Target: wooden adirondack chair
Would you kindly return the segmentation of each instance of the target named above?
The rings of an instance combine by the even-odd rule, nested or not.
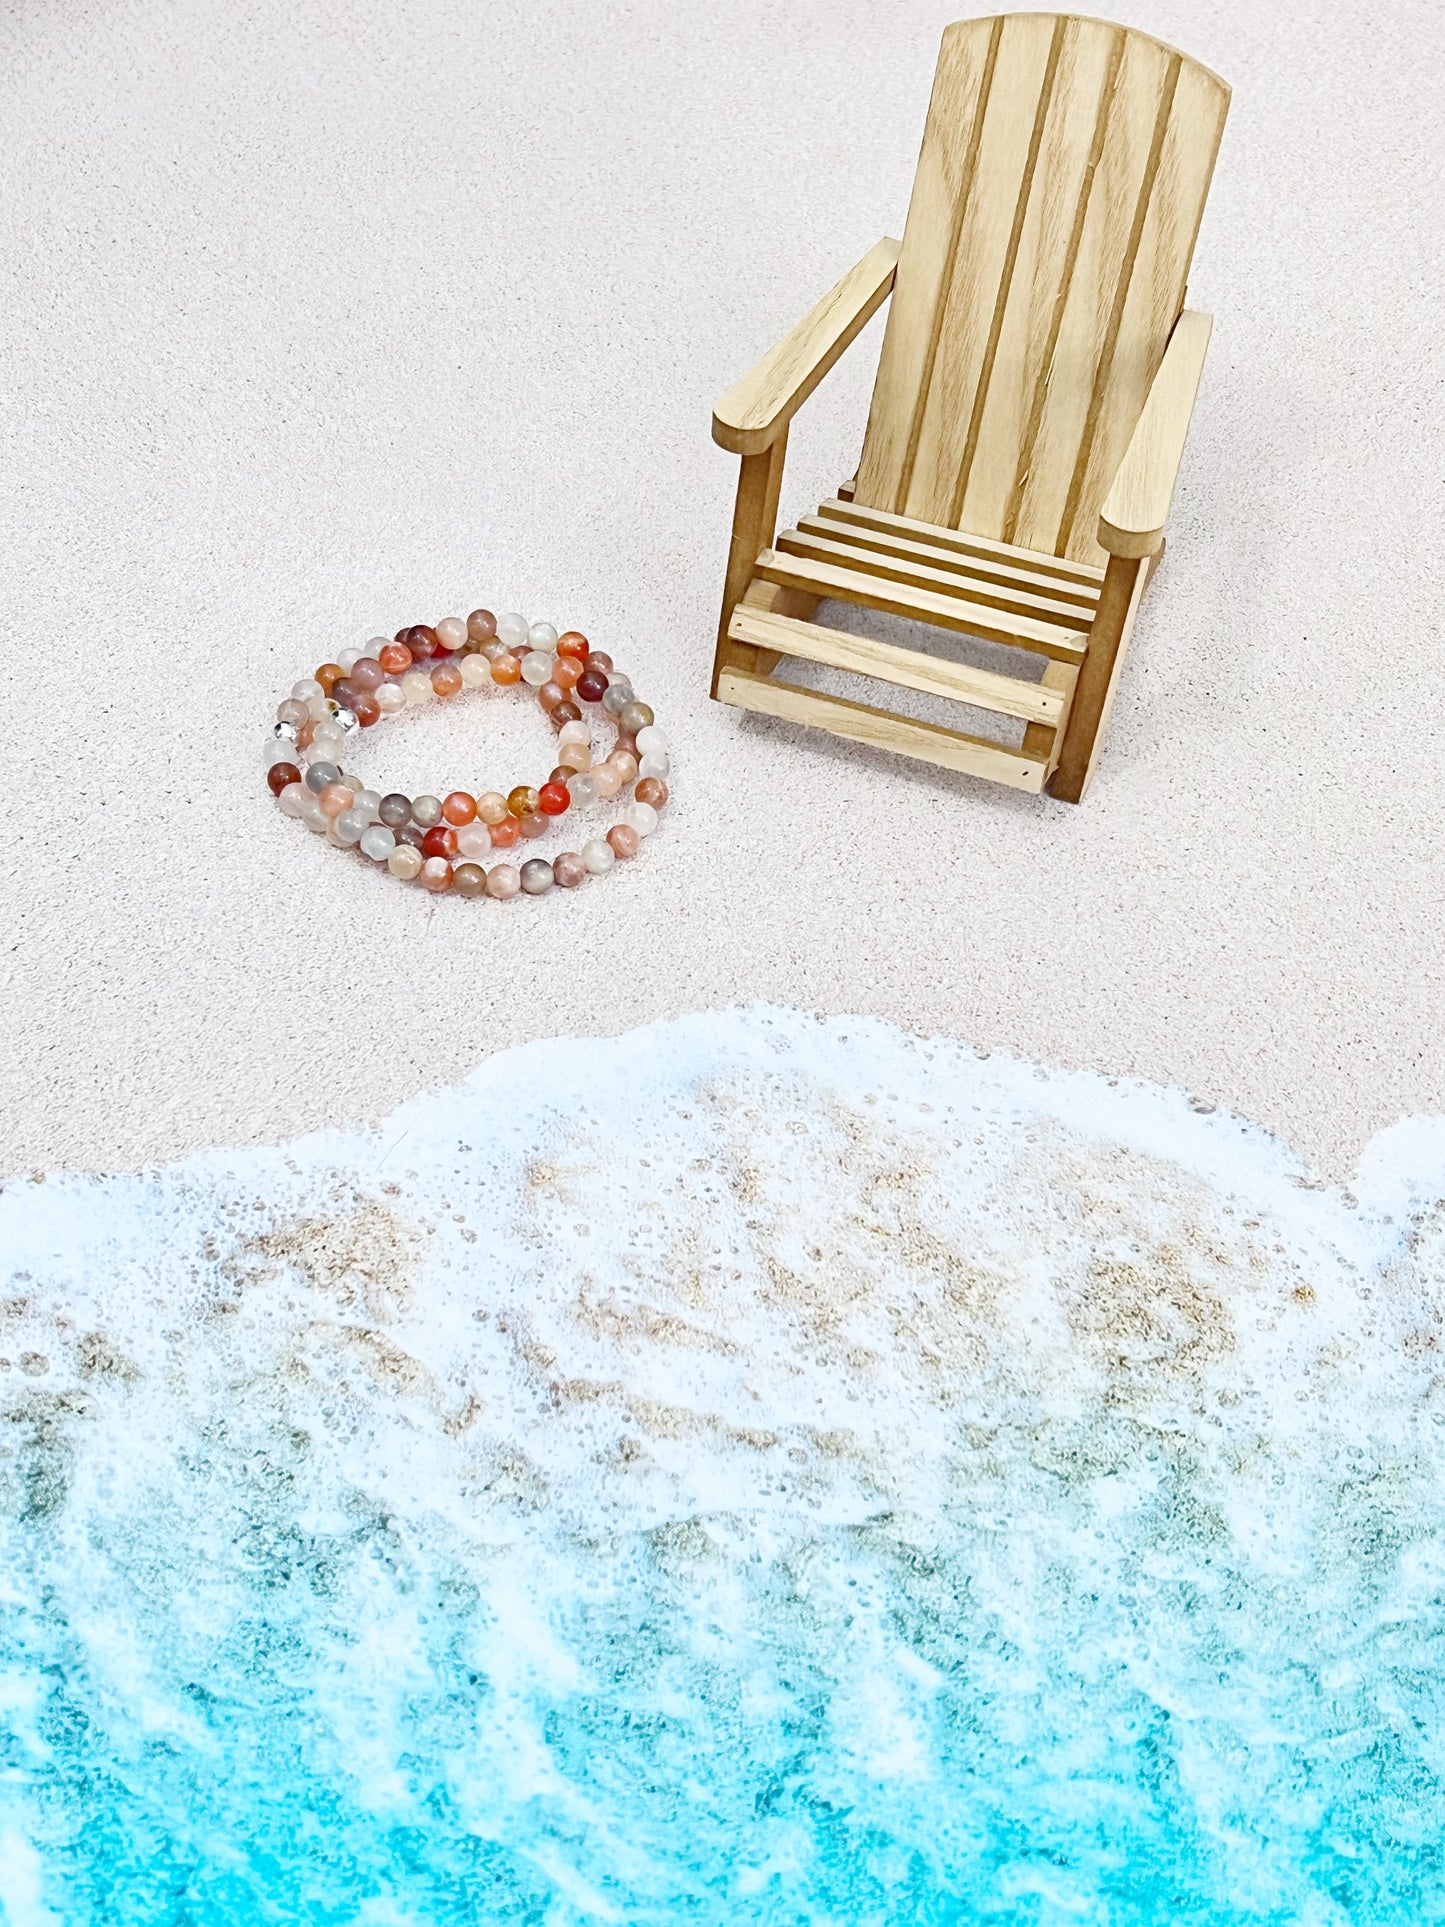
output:
[[[1138,31],[1074,15],[1016,14],[955,23],[945,31],[902,245],[885,238],[716,406],[713,438],[742,457],[712,692],[720,700],[1077,803],[1091,775],[1140,597],[1157,561],[1211,327],[1210,316],[1184,311],[1185,283],[1229,100],[1228,86],[1199,64]],[[774,537],[790,418],[891,292],[892,302],[857,478],[796,527]],[[780,681],[772,674],[782,657],[798,657],[1023,720],[1019,749]],[[1040,681],[998,674],[823,627],[811,620],[821,600],[842,600],[1038,653],[1049,659]]]

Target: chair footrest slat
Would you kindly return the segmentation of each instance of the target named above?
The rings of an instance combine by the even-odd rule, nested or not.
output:
[[[1067,701],[1062,690],[951,662],[793,618],[740,605],[732,616],[728,633],[734,640],[783,655],[804,659],[847,672],[856,673],[1028,721],[1058,727]]]
[[[1027,793],[1040,794],[1047,771],[1047,760],[983,739],[897,716],[883,710],[817,692],[727,666],[719,678],[718,697],[723,702],[785,720],[809,725],[856,741],[990,779]]]
[[[987,564],[983,577],[970,572],[970,558],[948,555],[895,537],[866,530],[853,531],[815,517],[803,517],[798,528],[786,530],[775,537],[774,547],[783,552],[835,563],[913,586],[959,595],[992,608],[1074,630],[1091,622],[1098,598],[1086,591],[1065,589],[1067,600],[1053,595],[1038,580],[1020,576],[1000,582]]]
[[[985,639],[1023,647],[1061,661],[1077,663],[1083,660],[1088,640],[1086,627],[1076,632],[1024,616],[1008,616],[985,605],[932,589],[911,587],[828,562],[808,560],[767,549],[757,558],[754,577],[816,596],[854,603]]]

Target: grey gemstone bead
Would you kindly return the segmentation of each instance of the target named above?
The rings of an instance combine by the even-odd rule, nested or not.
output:
[[[412,801],[411,814],[414,821],[425,829],[435,827],[442,819],[442,805],[440,799],[430,795],[422,795]]]
[[[532,859],[522,865],[520,875],[522,892],[534,895],[544,894],[553,887],[554,877],[551,863],[542,859]]]
[[[320,761],[311,764],[307,770],[304,779],[308,788],[314,793],[319,793],[340,778],[340,771],[338,766],[330,762]]]
[[[381,799],[378,809],[379,821],[393,829],[398,829],[410,820],[412,811],[411,799],[400,793],[390,793]]]

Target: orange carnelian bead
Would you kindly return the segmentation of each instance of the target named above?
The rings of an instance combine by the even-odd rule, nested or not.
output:
[[[362,727],[370,727],[379,720],[381,713],[380,707],[373,696],[363,691],[355,697],[351,704],[352,709]]]
[[[458,790],[447,795],[442,806],[442,813],[447,823],[459,827],[474,821],[477,815],[477,807],[475,799],[469,793]]]
[[[502,686],[510,686],[517,683],[521,676],[521,663],[515,655],[507,654],[496,658],[491,664],[491,674],[493,682]]]
[[[559,656],[552,665],[551,680],[565,691],[571,691],[584,672],[582,665],[573,657]]]
[[[549,782],[541,788],[538,794],[538,805],[541,812],[549,816],[559,816],[569,808],[571,799],[567,788],[561,782]]]
[[[510,848],[517,842],[520,834],[517,820],[510,815],[503,820],[489,826],[489,835],[492,846],[499,849]]]
[[[556,652],[559,656],[570,657],[584,664],[591,648],[585,636],[576,631],[568,631],[559,638],[556,645]]]
[[[404,643],[392,642],[379,650],[377,660],[389,676],[398,676],[411,667],[414,660],[411,650]]]
[[[321,665],[315,672],[315,680],[320,683],[324,694],[329,696],[336,682],[342,679],[346,672],[337,664],[328,662]]]
[[[513,817],[519,819],[538,810],[538,792],[530,786],[517,786],[507,795],[507,809]]]
[[[421,845],[424,856],[429,858],[438,857],[449,858],[457,854],[458,846],[455,830],[442,825],[437,825],[426,832]]]

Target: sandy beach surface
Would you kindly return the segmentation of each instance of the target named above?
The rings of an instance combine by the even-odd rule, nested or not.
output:
[[[20,6],[0,25],[5,529],[0,574],[9,666],[0,730],[8,792],[0,1170],[129,1169],[209,1145],[277,1142],[319,1125],[362,1125],[525,1039],[622,1032],[655,1017],[755,1001],[868,1014],[1059,1066],[1150,1078],[1260,1121],[1333,1176],[1395,1118],[1445,1108],[1441,479],[1445,29],[1438,7],[1120,0],[1122,17],[1186,48],[1231,81],[1235,97],[1189,292],[1218,322],[1162,571],[1146,605],[1100,776],[1082,809],[1024,797],[729,712],[706,699],[736,465],[708,440],[712,400],[878,237],[901,232],[940,31],[955,4],[493,5],[81,0]],[[637,864],[571,895],[505,906],[436,900],[365,870],[278,815],[261,779],[261,736],[288,685],[351,642],[482,604],[579,626],[630,670],[675,743],[674,807]],[[535,781],[552,759],[535,709],[472,697],[368,738],[357,763],[389,789]],[[876,322],[809,405],[796,431],[783,510],[808,512],[855,464],[880,335]]]

